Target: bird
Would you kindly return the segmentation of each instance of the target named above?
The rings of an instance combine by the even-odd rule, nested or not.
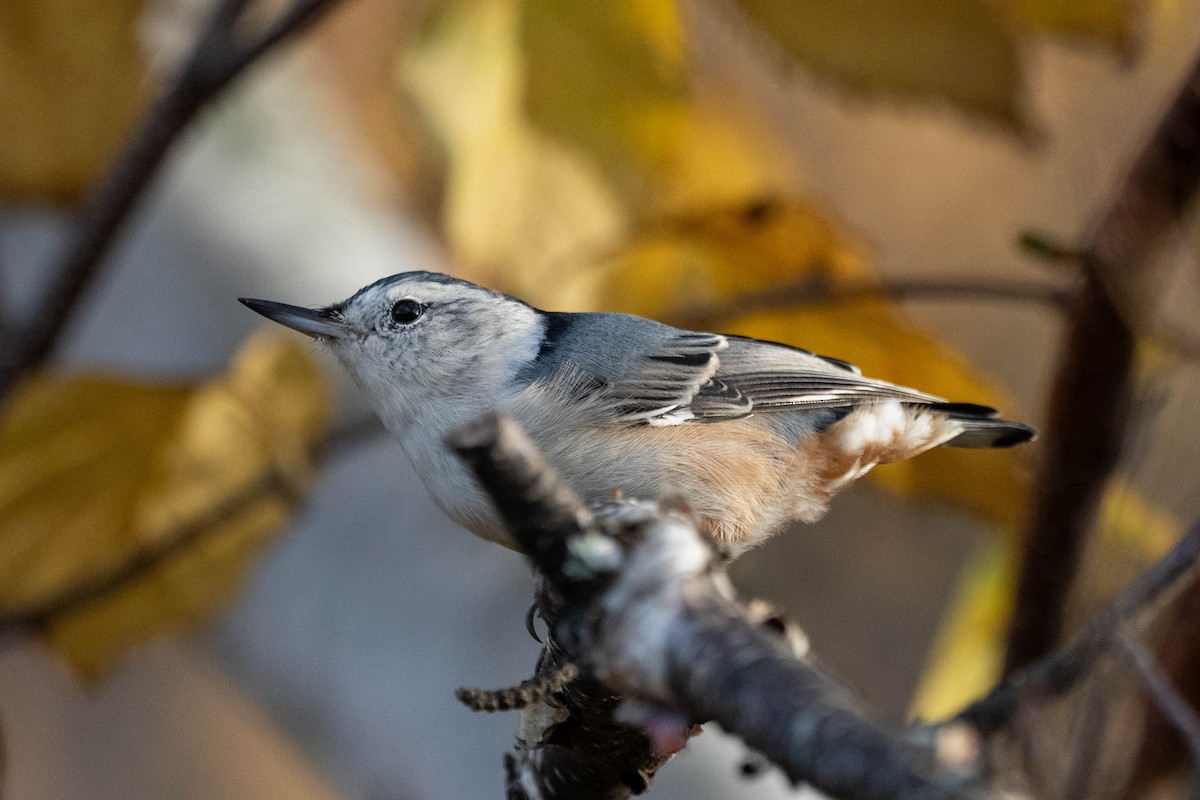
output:
[[[262,316],[321,341],[364,391],[386,429],[398,439],[438,508],[482,539],[516,548],[486,496],[444,441],[450,432],[492,410],[509,416],[527,432],[551,465],[588,503],[602,503],[617,494],[643,499],[683,498],[718,545],[733,557],[762,542],[792,521],[815,522],[825,514],[833,496],[878,464],[903,460],[940,445],[973,448],[1007,447],[1032,440],[1037,433],[1029,425],[1001,419],[993,407],[957,402],[866,376],[850,363],[788,345],[742,336],[681,329],[643,317],[613,312],[556,312],[539,310],[518,298],[439,272],[409,271],[377,280],[343,301],[318,309],[244,297],[239,300]]]

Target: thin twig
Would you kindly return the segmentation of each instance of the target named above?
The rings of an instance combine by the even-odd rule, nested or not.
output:
[[[994,302],[1029,303],[1064,312],[1070,309],[1072,299],[1077,290],[1075,286],[1059,286],[1037,281],[1005,282],[956,281],[940,279],[917,279],[875,282],[836,282],[825,276],[817,276],[756,292],[742,293],[721,301],[687,307],[672,316],[672,322],[683,327],[697,329],[712,329],[733,319],[752,313],[877,300],[905,301]],[[1187,361],[1200,362],[1200,340],[1181,327],[1161,324],[1144,334],[1171,353]]]
[[[14,329],[12,310],[9,306],[5,282],[5,255],[2,240],[0,240],[0,341],[9,341]]]
[[[1135,637],[1126,630],[1119,629],[1115,638],[1118,649],[1138,677],[1143,688],[1160,713],[1180,734],[1190,754],[1195,767],[1200,768],[1200,718],[1175,689],[1169,678],[1157,663],[1152,653]]]
[[[1104,486],[1118,462],[1129,416],[1135,338],[1130,322],[1136,309],[1116,307],[1112,293],[1114,286],[1139,281],[1153,287],[1160,283],[1150,266],[1151,258],[1190,206],[1200,180],[1200,63],[1198,59],[1187,74],[1184,85],[1095,226],[1082,254],[1086,280],[1073,305],[1055,379],[1043,439],[1043,454],[1026,533],[1021,573],[1004,666],[1006,675],[1054,650],[1062,634],[1064,608]]]
[[[759,291],[742,293],[717,302],[687,308],[673,316],[672,321],[685,327],[704,328],[734,317],[764,311],[880,299],[897,300],[999,301],[1038,304],[1061,310],[1067,306],[1074,289],[1032,281],[960,281],[945,279],[915,279],[874,282],[840,282],[821,274],[812,277]]]
[[[235,71],[240,71],[265,53],[296,32],[305,28],[317,20],[336,0],[295,0],[294,4],[283,12],[254,40],[246,44],[231,65]]]
[[[246,68],[269,49],[314,21],[337,0],[298,0],[260,33],[246,42],[237,41],[235,26],[249,0],[221,0],[207,21],[193,49],[163,95],[153,104],[140,128],[131,137],[104,178],[87,194],[60,264],[38,307],[10,338],[12,344],[0,352],[0,398],[4,397],[21,377],[41,364],[55,348],[69,319],[102,265],[115,239],[175,141],[200,110]]]
[[[612,800],[643,792],[668,754],[683,746],[697,721],[714,720],[769,758],[794,782],[804,781],[832,796],[858,800],[946,800],[984,796],[969,765],[943,763],[927,737],[912,740],[871,720],[843,687],[794,653],[791,645],[757,613],[732,597],[717,554],[698,530],[695,517],[678,502],[615,501],[588,511],[514,422],[492,413],[451,434],[450,442],[492,500],[510,535],[539,571],[538,601],[550,633],[543,657],[580,663],[584,674],[556,697],[559,714],[547,727],[541,715],[524,721],[539,724],[532,742],[524,736],[535,725],[523,726],[515,757],[506,761],[508,797],[546,800],[557,798]]]
[[[1073,643],[1063,651],[1030,664],[1008,676],[985,696],[962,710],[954,719],[969,723],[985,734],[993,733],[1008,724],[1018,709],[1019,701],[1026,696],[1054,697],[1063,695],[1075,687],[1090,671],[1097,658],[1105,652],[1119,631],[1147,608],[1163,600],[1185,577],[1194,572],[1200,559],[1200,522],[1188,531],[1162,559],[1143,573],[1111,602],[1104,611],[1092,618],[1088,626]]]

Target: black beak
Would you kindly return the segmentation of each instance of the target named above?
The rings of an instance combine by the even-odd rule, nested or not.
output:
[[[344,323],[329,318],[317,310],[271,301],[239,297],[239,301],[254,311],[275,322],[310,336],[329,338],[344,338],[347,334],[347,329]]]

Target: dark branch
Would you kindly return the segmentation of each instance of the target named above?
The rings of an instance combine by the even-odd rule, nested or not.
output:
[[[1067,337],[1060,360],[1043,437],[1043,454],[1032,505],[1006,656],[1006,674],[1054,650],[1061,634],[1067,593],[1075,575],[1085,542],[1108,477],[1118,463],[1129,404],[1134,338],[1095,276],[1090,274],[1072,309]]]
[[[1022,568],[1004,668],[1008,674],[1052,651],[1062,635],[1064,606],[1103,488],[1117,464],[1127,427],[1131,393],[1134,342],[1133,321],[1144,321],[1149,315],[1161,280],[1151,266],[1153,255],[1192,203],[1200,176],[1200,61],[1194,63],[1182,88],[1106,210],[1100,215],[1082,254],[1087,280],[1073,306],[1052,390],[1041,463],[1025,540]]]
[[[337,0],[295,0],[291,6],[286,9],[255,38],[243,45],[230,65],[230,69],[234,75],[244,69],[260,57],[297,32],[316,22]]]
[[[1191,756],[1193,765],[1200,769],[1200,718],[1176,690],[1168,677],[1158,665],[1152,653],[1138,640],[1127,631],[1121,629],[1116,636],[1116,643],[1120,652],[1138,677],[1144,690],[1157,709],[1181,736]]]
[[[986,735],[1008,725],[1024,697],[1052,697],[1064,695],[1075,687],[1089,674],[1098,658],[1109,650],[1116,636],[1140,614],[1166,598],[1188,578],[1194,579],[1200,556],[1200,524],[1196,524],[1156,565],[1143,573],[1102,612],[1094,617],[1087,627],[1069,647],[1057,654],[1032,663],[1008,676],[987,695],[969,706],[957,715],[958,720],[969,723]]]
[[[794,783],[805,782],[832,796],[842,798],[946,798],[974,796],[964,780],[941,779],[932,753],[869,720],[847,691],[807,663],[791,656],[784,644],[764,630],[747,625],[743,611],[714,594],[687,604],[674,635],[665,643],[672,700],[697,719],[712,719],[742,737],[746,743],[778,765]]]
[[[780,766],[790,778],[844,798],[948,798],[981,796],[972,779],[939,762],[929,742],[904,739],[867,718],[844,689],[793,653],[776,628],[733,599],[716,553],[698,531],[695,518],[677,503],[615,501],[588,514],[513,423],[492,415],[451,436],[452,446],[466,459],[518,544],[524,547],[540,573],[539,607],[551,634],[542,660],[551,666],[568,661],[581,665],[582,676],[552,698],[563,714],[544,726],[540,739],[519,741],[517,755],[506,762],[511,798],[621,798],[644,788],[668,753],[684,744],[695,720],[716,720]],[[657,731],[652,744],[642,729]]]
[[[4,397],[21,377],[41,364],[51,354],[76,307],[98,273],[114,241],[178,136],[202,109],[251,63],[278,43],[315,21],[336,0],[298,0],[257,36],[241,42],[237,37],[235,27],[249,0],[222,0],[212,13],[185,62],[116,159],[106,176],[87,194],[61,260],[41,302],[20,328],[10,334],[10,345],[0,352],[0,398]]]

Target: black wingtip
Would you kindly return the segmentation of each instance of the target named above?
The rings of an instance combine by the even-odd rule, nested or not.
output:
[[[1017,423],[1008,423],[1008,427],[992,440],[991,446],[995,448],[1006,448],[1036,440],[1038,434],[1034,428]]]
[[[967,403],[945,403],[933,407],[938,411],[946,413],[953,419],[960,421],[963,425],[963,432],[946,444],[953,447],[972,448],[1008,448],[1035,440],[1038,432],[1029,425],[999,418],[999,412],[992,407]]]
[[[964,424],[963,432],[946,444],[950,446],[964,448],[1007,448],[1033,441],[1037,438],[1037,430],[1022,423],[1000,419],[960,418]]]

